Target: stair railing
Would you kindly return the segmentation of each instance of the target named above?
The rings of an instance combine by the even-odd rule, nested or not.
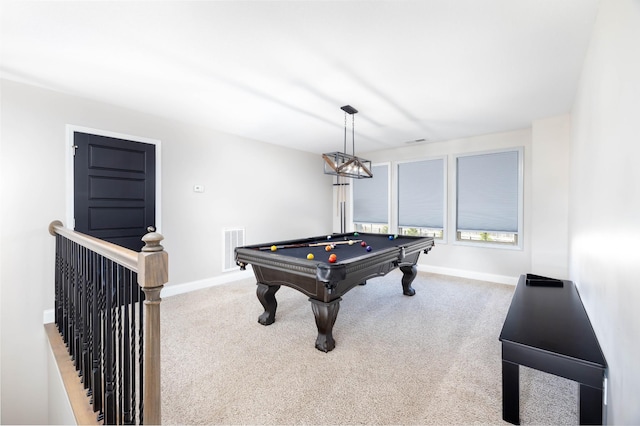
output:
[[[141,238],[145,244],[140,253],[66,228],[59,220],[49,225],[49,232],[56,237],[55,278],[55,323],[66,345],[91,402],[93,411],[97,413],[97,420],[109,424],[161,424],[160,337],[160,293],[168,278],[168,255],[160,244],[163,237],[152,230]]]

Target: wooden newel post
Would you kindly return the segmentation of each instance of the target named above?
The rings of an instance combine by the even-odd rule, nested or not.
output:
[[[161,377],[160,336],[160,294],[163,287],[168,280],[168,255],[160,244],[164,237],[157,232],[150,232],[141,238],[145,244],[138,256],[138,283],[142,288],[145,294],[144,309],[145,322],[144,337],[144,381],[143,388],[144,424],[155,425],[161,424]],[[148,230],[153,231],[153,227]]]

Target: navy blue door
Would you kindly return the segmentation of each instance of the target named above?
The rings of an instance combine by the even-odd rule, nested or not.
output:
[[[140,238],[148,232],[146,227],[155,226],[155,145],[104,136],[75,132],[74,137],[75,150],[74,163],[74,204],[75,230],[122,246],[139,252],[144,244]]]

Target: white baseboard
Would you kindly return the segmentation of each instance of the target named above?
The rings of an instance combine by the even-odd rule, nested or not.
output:
[[[168,297],[189,292],[214,286],[228,283],[244,279],[254,277],[253,272],[249,266],[245,271],[239,271],[226,273],[222,275],[197,281],[174,285],[165,286],[161,292],[161,297]]]
[[[512,285],[516,286],[520,276],[516,277],[484,273],[473,271],[463,270],[451,268],[440,267],[428,265],[418,264],[418,270],[420,271],[452,276],[490,282]]]
[[[250,266],[244,271],[231,272],[220,276],[197,281],[174,285],[165,286],[161,292],[161,297],[168,297],[214,286],[228,283],[244,279],[254,277],[253,273]],[[55,314],[54,309],[48,309],[43,312],[43,324],[53,323],[55,320]]]

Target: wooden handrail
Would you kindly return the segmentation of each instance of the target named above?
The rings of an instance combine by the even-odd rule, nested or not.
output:
[[[49,233],[54,236],[60,235],[132,271],[137,273],[137,281],[146,296],[143,303],[145,320],[144,329],[144,378],[143,389],[144,423],[157,425],[161,424],[161,390],[160,325],[160,294],[163,287],[168,281],[168,255],[160,244],[163,239],[161,234],[154,232],[150,232],[141,238],[145,244],[140,253],[64,227],[63,222],[55,220],[49,226]]]
[[[55,220],[49,226],[49,233],[54,236],[58,234],[87,248],[117,263],[122,265],[135,272],[138,272],[138,253],[134,251],[103,240],[66,228],[61,221]]]

